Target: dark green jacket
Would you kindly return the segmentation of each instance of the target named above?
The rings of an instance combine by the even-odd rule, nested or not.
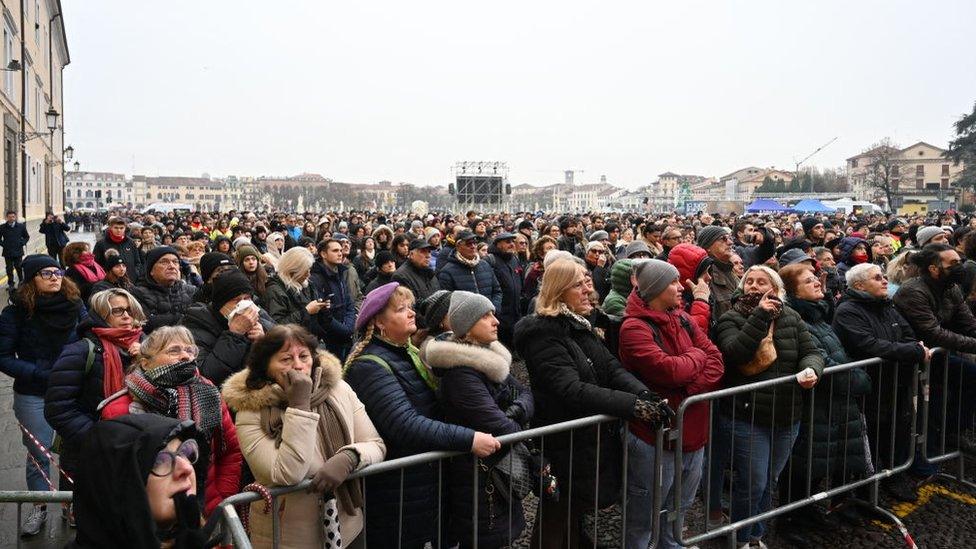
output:
[[[847,478],[862,478],[867,469],[864,440],[865,431],[861,413],[863,397],[871,392],[871,380],[863,368],[830,374],[820,380],[813,390],[805,392],[804,416],[799,437],[793,450],[794,468],[807,469],[812,430],[812,473],[815,480],[833,473],[836,480],[841,473]],[[787,301],[800,315],[824,358],[827,366],[836,366],[850,361],[837,335],[829,324],[832,307],[827,301],[812,302],[791,298]],[[813,416],[810,415],[811,398],[813,402]],[[805,486],[793,488],[806,490]]]
[[[767,335],[772,316],[758,306],[748,318],[733,308],[721,317],[716,327],[716,342],[723,355],[726,369],[725,386],[730,387],[796,374],[809,367],[821,376],[824,366],[824,359],[798,313],[784,304],[780,317],[775,322],[773,339],[778,358],[763,372],[750,376],[741,373],[740,368],[751,361],[758,349],[761,341]],[[803,389],[795,381],[784,384],[766,388],[723,400],[721,405],[724,412],[739,420],[753,422],[758,426],[785,425],[799,422],[802,416]],[[733,306],[737,299],[736,294],[732,299]]]

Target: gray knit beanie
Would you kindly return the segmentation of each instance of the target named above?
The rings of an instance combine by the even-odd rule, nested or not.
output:
[[[916,241],[919,248],[923,247],[935,236],[943,232],[942,227],[932,226],[926,226],[919,229],[916,234]]]
[[[633,269],[637,279],[637,289],[638,293],[643,300],[648,301],[656,297],[664,291],[666,287],[679,277],[679,272],[676,267],[667,262],[654,259],[649,259],[635,264]]]
[[[448,316],[450,326],[456,337],[463,338],[468,332],[486,313],[495,311],[491,301],[483,295],[465,291],[452,291]]]
[[[709,225],[700,229],[696,238],[696,244],[700,247],[706,250],[718,240],[731,233],[727,228],[713,225]]]

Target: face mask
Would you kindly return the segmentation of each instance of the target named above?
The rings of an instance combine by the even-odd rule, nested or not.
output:
[[[855,264],[860,264],[866,262],[868,258],[867,252],[859,252],[853,253],[850,257],[851,261]]]
[[[962,265],[956,265],[947,269],[941,269],[940,279],[944,281],[948,284],[955,283],[960,283],[964,282],[966,273]]]

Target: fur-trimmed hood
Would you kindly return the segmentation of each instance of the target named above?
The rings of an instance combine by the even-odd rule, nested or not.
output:
[[[236,412],[241,411],[259,411],[268,407],[285,407],[288,403],[283,389],[276,383],[270,383],[259,389],[250,389],[245,385],[249,370],[245,369],[230,376],[222,386],[221,393],[224,400],[228,407]],[[335,356],[323,351],[318,351],[320,366],[313,374],[313,393],[321,388],[330,390],[336,386],[341,379],[341,364]]]
[[[462,343],[446,338],[433,338],[424,342],[421,349],[421,356],[425,364],[434,369],[448,369],[458,367],[469,367],[487,376],[492,382],[501,383],[505,381],[510,374],[511,360],[511,354],[498,340],[485,347],[466,343]]]

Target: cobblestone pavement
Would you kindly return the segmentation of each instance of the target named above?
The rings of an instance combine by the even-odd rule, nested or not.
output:
[[[922,548],[957,548],[976,547],[976,490],[969,490],[953,482],[939,480],[920,487],[918,501],[913,504],[896,504],[883,500],[882,505],[902,517],[912,537]],[[21,435],[12,411],[12,379],[0,375],[0,490],[25,490],[24,472],[26,451],[21,443]],[[896,529],[878,522],[857,529],[839,521],[835,521],[834,526],[817,532],[809,538],[813,547],[898,548],[906,546]],[[35,548],[61,547],[72,537],[72,532],[60,518],[60,508],[54,506],[49,509],[49,518],[43,534],[24,541],[22,547]],[[598,547],[620,547],[620,511],[617,506],[600,513],[598,524]],[[16,547],[16,504],[0,504],[0,548]],[[536,501],[531,494],[524,503],[529,524],[521,538],[513,546],[528,547],[528,538],[534,518]],[[774,520],[766,540],[771,548],[790,547],[780,536]],[[702,512],[700,504],[695,505],[688,520],[693,532],[701,532]],[[527,384],[527,376],[521,362],[513,365],[513,373]],[[716,541],[701,544],[702,549],[716,549],[729,546]],[[72,233],[72,239],[91,241],[94,235]],[[7,303],[6,291],[0,287],[0,302]],[[587,532],[593,531],[591,518],[586,525]],[[967,471],[976,471],[976,464],[971,463]],[[970,481],[976,480],[970,473]]]

